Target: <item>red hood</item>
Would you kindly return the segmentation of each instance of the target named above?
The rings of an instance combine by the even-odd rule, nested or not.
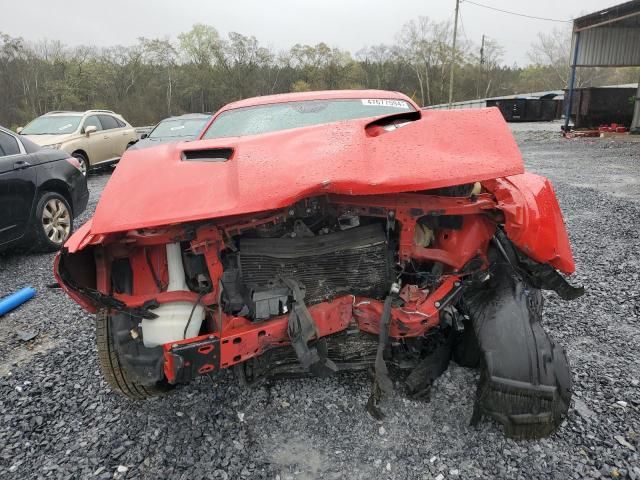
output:
[[[426,111],[422,118],[401,128],[372,137],[364,129],[371,119],[355,120],[246,137],[209,140],[160,146],[126,153],[104,190],[90,228],[93,235],[283,208],[302,198],[325,193],[360,195],[404,192],[436,188],[518,174],[524,171],[521,155],[508,127],[497,108],[469,110]],[[229,147],[235,152],[227,162],[181,161],[181,153],[187,150]]]

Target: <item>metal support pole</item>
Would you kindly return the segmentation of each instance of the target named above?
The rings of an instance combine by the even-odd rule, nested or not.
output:
[[[568,99],[567,104],[565,110],[565,119],[563,131],[568,133],[568,128],[572,107],[573,97],[575,82],[577,57],[579,48],[580,33],[578,30],[575,34],[575,40],[574,44],[573,51],[570,76],[568,90]]]
[[[483,33],[482,38],[480,52],[480,60],[478,76],[477,80],[476,97],[478,99],[480,99],[480,93],[479,89],[482,82],[483,75],[484,55],[485,36]]]
[[[631,134],[640,134],[640,78],[639,80],[638,89],[637,89],[635,101],[634,112],[630,130]]]
[[[452,47],[451,58],[450,76],[449,91],[449,109],[451,108],[452,104],[453,91],[454,79],[455,57],[456,53],[455,51],[456,47],[456,42],[458,21],[459,3],[460,0],[456,0],[455,16]]]

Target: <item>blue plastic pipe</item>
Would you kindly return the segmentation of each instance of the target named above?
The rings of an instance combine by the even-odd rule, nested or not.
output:
[[[34,297],[36,293],[35,289],[31,287],[26,287],[10,295],[5,297],[0,300],[0,316],[1,316],[12,310]]]

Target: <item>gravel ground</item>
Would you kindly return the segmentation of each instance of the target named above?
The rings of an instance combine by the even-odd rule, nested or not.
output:
[[[436,384],[430,403],[412,401],[399,394],[387,401],[385,411],[391,414],[382,424],[371,420],[363,410],[371,386],[364,374],[346,374],[329,379],[288,380],[244,391],[228,376],[199,381],[163,398],[136,404],[112,393],[101,378],[96,361],[93,320],[59,290],[46,288],[53,280],[51,271],[52,255],[16,255],[0,257],[0,296],[26,285],[36,286],[39,296],[0,320],[0,478],[215,478],[322,479],[533,478],[640,478],[640,357],[640,295],[638,289],[640,269],[640,145],[582,139],[562,140],[552,128],[514,128],[529,169],[549,176],[554,182],[568,225],[579,270],[573,281],[587,286],[587,295],[569,304],[547,295],[545,325],[555,338],[566,347],[573,368],[574,401],[566,422],[553,437],[538,441],[518,442],[505,439],[497,424],[485,421],[478,429],[469,427],[477,372],[452,365]],[[91,211],[109,175],[103,174],[90,177]],[[19,330],[38,332],[37,339],[23,343],[16,335]]]

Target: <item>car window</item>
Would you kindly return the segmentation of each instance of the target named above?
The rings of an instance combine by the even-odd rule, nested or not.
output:
[[[119,119],[114,117],[114,119],[116,122],[119,128],[127,127],[126,126],[126,124],[122,121]]]
[[[111,129],[120,128],[115,118],[109,115],[99,115],[100,122],[101,122],[104,129],[107,130]]]
[[[152,131],[149,135],[149,138],[183,138],[188,139],[195,138],[202,130],[209,118],[210,117],[205,117],[201,118],[174,118],[161,121]]]
[[[224,111],[215,119],[203,136],[204,139],[237,136],[252,135],[354,119],[373,117],[402,113],[415,112],[414,107],[405,100],[395,99],[353,99],[341,100],[316,100],[289,102],[245,107]]]
[[[95,126],[97,130],[98,131],[103,130],[102,123],[101,125],[100,121],[96,115],[92,115],[92,116],[87,117],[84,123],[84,129],[85,129],[89,126]]]
[[[18,143],[14,137],[4,132],[0,131],[0,157],[4,156],[15,155],[20,153],[20,149]]]
[[[81,120],[81,115],[46,115],[37,118],[28,124],[21,132],[22,135],[56,135],[69,134],[75,132]]]

